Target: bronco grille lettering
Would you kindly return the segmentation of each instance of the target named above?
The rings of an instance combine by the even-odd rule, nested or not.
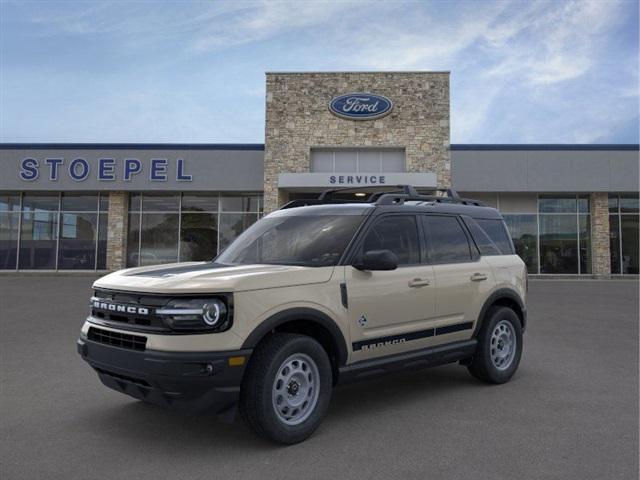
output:
[[[130,305],[126,305],[110,303],[98,301],[93,301],[92,304],[93,308],[101,310],[106,310],[114,312],[123,313],[142,315],[149,315],[149,309],[145,307],[139,307]]]

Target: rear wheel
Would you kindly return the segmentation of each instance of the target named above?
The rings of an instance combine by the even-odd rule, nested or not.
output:
[[[499,384],[509,381],[517,369],[521,358],[523,344],[522,339],[522,329],[519,317],[511,308],[498,306],[492,308],[488,311],[484,322],[478,334],[478,348],[468,368],[473,376],[486,382]]]
[[[328,409],[332,386],[332,370],[328,356],[320,344],[308,336],[286,333],[279,333],[268,338],[257,347],[252,357],[242,385],[240,397],[240,413],[245,422],[259,435],[279,443],[288,444],[297,443],[309,437],[320,424]]]

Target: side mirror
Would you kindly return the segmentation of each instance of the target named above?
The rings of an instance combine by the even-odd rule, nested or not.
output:
[[[355,269],[362,270],[380,271],[387,270],[395,270],[398,266],[398,258],[392,251],[384,249],[386,250],[372,250],[365,252],[359,262],[358,262],[353,265]]]

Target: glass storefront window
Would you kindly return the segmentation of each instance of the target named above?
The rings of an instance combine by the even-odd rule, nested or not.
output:
[[[211,260],[215,257],[218,250],[218,225],[217,214],[207,213],[183,213],[181,219],[180,242],[180,261],[207,261]]]
[[[27,193],[23,194],[22,211],[34,211],[38,210],[51,211],[58,211],[60,202],[59,195],[58,193],[53,194],[47,193]]]
[[[0,270],[15,269],[17,265],[18,234],[19,226],[19,219],[20,213],[12,212],[0,211]],[[8,201],[6,205],[12,205]]]
[[[579,251],[580,273],[583,274],[590,274],[592,265],[591,254],[591,234],[590,215],[581,214],[579,217]]]
[[[621,259],[621,272],[624,274],[639,274],[639,215],[622,215],[621,217],[621,248],[622,252]]]
[[[182,211],[205,212],[212,212],[217,213],[219,204],[219,193],[184,193],[182,199]]]
[[[179,215],[176,213],[148,213],[142,215],[142,226],[140,234],[140,265],[151,265],[165,263],[172,263],[178,261],[178,219]]]
[[[258,204],[259,200],[259,196],[251,196],[245,195],[241,196],[237,195],[222,195],[220,199],[221,207],[221,212],[257,212],[259,208]]]
[[[639,198],[637,194],[633,194],[629,195],[621,195],[619,200],[620,206],[620,213],[639,213],[640,208],[639,203]]]
[[[592,263],[591,259],[590,222],[590,202],[588,194],[579,194],[575,195],[539,195],[538,200],[539,232],[539,257],[540,273],[547,274],[586,274],[591,273]]]
[[[126,263],[127,267],[134,267],[139,266],[140,252],[139,253],[140,241],[140,221],[141,217],[140,213],[129,213],[128,220],[127,247],[127,261]]]
[[[572,215],[540,215],[540,273],[547,274],[578,274],[578,242],[576,217]]]
[[[129,196],[129,211],[134,212],[132,211],[139,212],[141,208],[141,194],[139,193],[130,193]]]
[[[9,192],[0,192],[0,212],[19,211],[20,209],[20,195],[15,193]]]
[[[164,194],[134,193],[130,195],[129,230],[127,248],[127,267],[181,261],[209,261],[216,257],[219,252],[259,218],[261,207],[261,196],[257,194],[220,193],[216,192],[186,192],[182,194]]]
[[[590,200],[588,195],[578,195],[578,213],[590,214]]]
[[[106,265],[106,254],[108,194],[72,192],[1,192],[0,197],[0,270],[14,269],[35,270],[57,270],[78,269],[87,270],[104,269]],[[101,204],[104,208],[100,212]]]
[[[19,264],[19,269],[56,269],[56,255],[58,224],[58,212],[36,211],[23,211],[22,216],[22,222],[20,235]]]
[[[99,215],[98,241],[97,254],[96,269],[101,270],[106,269],[107,244],[108,230],[108,216],[106,212],[101,211]],[[105,196],[101,195],[101,200]]]
[[[620,239],[620,219],[618,214],[609,216],[610,240],[610,266],[612,274],[621,274],[621,263],[620,250],[621,246]],[[617,197],[616,199],[616,205],[617,203]]]
[[[574,194],[573,196],[540,196],[538,201],[539,213],[577,213],[577,198]]]
[[[163,194],[149,193],[142,196],[142,212],[177,212],[179,209],[179,204],[180,198],[179,194]]]
[[[640,274],[639,264],[640,250],[639,227],[640,220],[638,194],[609,194],[610,213],[609,218],[610,236],[611,274]],[[620,208],[611,208],[612,205]]]
[[[64,211],[98,211],[98,194],[63,193],[62,198],[61,209]]]
[[[71,213],[61,212],[59,249],[58,254],[58,269],[75,269],[90,270],[95,269],[96,257],[96,246],[98,222],[98,215],[95,213],[81,213],[75,212]]]
[[[529,273],[538,273],[538,253],[537,216],[534,214],[505,214],[504,218],[511,235],[515,248],[516,252],[526,264]]]

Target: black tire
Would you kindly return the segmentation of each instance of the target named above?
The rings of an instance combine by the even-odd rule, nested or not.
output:
[[[478,343],[477,350],[468,367],[469,372],[475,377],[488,383],[501,384],[510,380],[517,369],[521,358],[523,346],[522,326],[518,316],[511,308],[500,306],[489,308],[477,337]],[[492,336],[498,325],[506,331],[510,328],[502,321],[508,322],[512,328],[511,333],[515,335],[516,345],[511,360],[498,367],[492,358],[492,350],[495,352],[499,342],[492,344]]]
[[[327,354],[321,345],[312,338],[304,335],[285,333],[275,333],[260,343],[253,353],[242,382],[239,405],[240,414],[246,424],[260,436],[281,444],[293,444],[303,441],[313,433],[326,415],[329,405],[332,387],[332,368]],[[318,378],[313,385],[319,385],[315,406],[307,408],[307,416],[301,423],[294,425],[288,424],[276,411],[273,398],[277,375],[281,374],[280,369],[286,360],[295,355],[305,355],[311,359],[317,368]]]

